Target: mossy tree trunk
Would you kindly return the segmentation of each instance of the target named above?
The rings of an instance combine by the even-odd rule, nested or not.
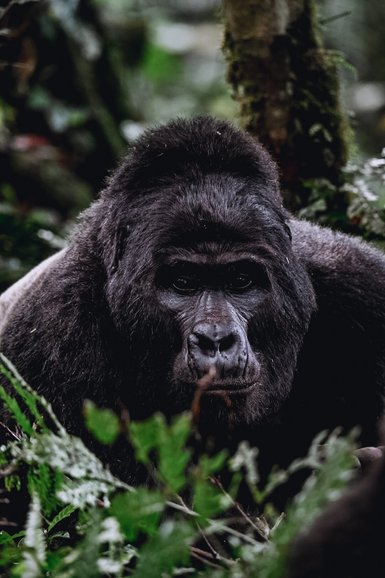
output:
[[[314,0],[224,0],[224,16],[225,28],[224,49],[228,62],[228,79],[236,99],[240,105],[241,122],[247,130],[258,137],[268,148],[278,162],[281,172],[283,191],[286,203],[291,209],[298,209],[307,204],[309,197],[308,181],[323,179],[338,187],[342,180],[342,169],[347,159],[347,123],[339,104],[339,84],[333,54],[323,48],[318,32]]]

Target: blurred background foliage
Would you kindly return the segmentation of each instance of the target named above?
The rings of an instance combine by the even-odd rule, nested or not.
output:
[[[226,85],[225,65],[222,48],[221,0],[7,0],[0,0],[0,291],[42,259],[64,245],[76,216],[95,196],[127,147],[147,125],[175,117],[205,112],[237,122],[237,108]],[[350,218],[369,223],[366,229],[370,237],[385,238],[384,216],[385,212],[384,161],[380,154],[385,145],[385,3],[381,0],[320,0],[320,24],[327,46],[333,48],[340,63],[343,99],[356,133],[356,144],[352,153],[353,164],[349,167],[353,201]],[[328,189],[314,191],[306,216],[316,219],[323,196],[334,193]],[[366,179],[376,181],[368,191]]]

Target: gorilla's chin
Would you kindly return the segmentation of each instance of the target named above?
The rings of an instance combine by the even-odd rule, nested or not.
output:
[[[230,384],[224,389],[209,389],[198,394],[199,398],[199,403],[195,405],[194,409],[198,414],[199,427],[212,432],[219,431],[223,432],[227,430],[233,433],[237,430],[242,428],[255,420],[255,415],[258,410],[258,384],[257,383],[247,384],[241,389],[238,384],[234,389],[230,389]]]
[[[221,431],[232,430],[239,425],[245,425],[253,420],[259,387],[257,382],[247,382],[235,380],[223,382],[213,382],[206,386],[190,382],[173,382],[167,393],[167,413],[177,414],[186,411],[192,411],[194,418],[198,423],[199,427],[210,433]]]

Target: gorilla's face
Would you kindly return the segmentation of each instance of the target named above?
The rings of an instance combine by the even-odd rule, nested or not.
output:
[[[250,329],[256,311],[264,306],[272,289],[266,266],[251,252],[245,251],[240,254],[232,250],[223,251],[217,243],[207,243],[202,251],[186,251],[185,255],[179,254],[175,260],[166,261],[158,271],[156,282],[160,304],[175,315],[181,336],[181,348],[176,354],[169,376],[172,388],[183,389],[192,393],[203,376],[211,374],[211,378],[202,392],[204,396],[201,402],[203,406],[211,408],[210,415],[217,410],[222,413],[233,406],[241,406],[241,416],[243,420],[250,399],[258,399],[261,384],[266,380],[265,358],[255,342],[252,346]]]
[[[254,254],[244,253],[241,258],[236,252],[221,252],[215,244],[208,244],[204,252],[186,252],[185,259],[180,254],[175,261],[166,262],[158,271],[157,282],[160,303],[176,314],[182,336],[182,349],[176,357],[173,367],[172,377],[173,381],[187,384],[195,383],[212,369],[215,370],[215,379],[206,392],[222,391],[230,394],[245,393],[255,387],[261,373],[261,364],[257,355],[251,347],[248,336],[248,327],[254,311],[262,306],[272,287],[264,264],[257,261]]]
[[[130,346],[138,349],[129,359],[136,359],[138,364],[133,373],[141,383],[134,384],[136,400],[143,393],[143,404],[152,402],[152,410],[157,407],[168,414],[190,407],[199,380],[211,371],[212,377],[201,398],[202,410],[209,421],[260,422],[272,415],[289,393],[298,353],[314,307],[314,293],[307,274],[292,253],[290,235],[283,210],[260,203],[249,183],[227,175],[206,175],[195,182],[179,187],[173,187],[148,195],[146,211],[138,208],[136,224],[131,226],[131,244],[118,268],[125,279],[119,279],[115,287],[127,287],[119,296],[112,285],[111,292],[117,318],[122,325],[122,310],[128,316],[121,330],[130,334]],[[147,357],[139,350],[145,348]]]

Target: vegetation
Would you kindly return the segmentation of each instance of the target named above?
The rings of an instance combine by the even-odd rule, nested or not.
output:
[[[77,214],[88,205],[103,186],[106,176],[124,152],[126,147],[147,125],[182,114],[187,115],[197,112],[211,112],[218,116],[234,116],[234,106],[226,88],[220,52],[220,23],[203,6],[191,24],[178,19],[172,9],[152,6],[152,2],[83,0],[5,0],[0,10],[0,292],[49,254],[53,253],[67,235]]]
[[[287,561],[289,545],[327,503],[338,496],[352,475],[354,436],[340,437],[337,432],[319,434],[305,458],[295,463],[285,472],[273,471],[263,488],[258,475],[257,450],[242,443],[234,457],[225,453],[197,456],[194,411],[177,417],[169,424],[159,414],[142,423],[127,423],[109,411],[85,404],[85,423],[98,442],[110,446],[117,442],[131,444],[152,483],[134,489],[117,479],[80,440],[66,433],[47,402],[30,389],[7,360],[2,357],[0,398],[15,420],[8,445],[0,448],[0,526],[0,576],[32,578],[47,576],[58,578],[110,576],[192,576],[281,578]],[[170,6],[161,13],[157,2],[83,0],[68,2],[61,0],[7,0],[0,9],[0,291],[62,245],[77,213],[87,206],[102,185],[104,176],[134,137],[150,122],[204,111],[230,118],[237,116],[224,82],[224,67],[219,55],[191,51],[193,26],[205,35],[205,25],[218,19],[216,11],[204,12],[204,23],[196,12],[188,29],[182,12],[198,2],[180,2],[180,11],[174,19]],[[251,58],[240,28],[251,22],[247,13],[234,18],[239,2],[224,1],[225,45],[231,83],[243,107],[244,121],[254,132],[268,132],[266,126],[275,119],[261,110],[266,106],[272,112],[271,100],[266,104],[264,70],[271,79],[270,100],[280,84],[286,88],[298,78],[296,99],[285,91],[274,149],[290,150],[289,163],[310,150],[316,165],[311,173],[297,176],[290,201],[302,216],[384,243],[385,236],[385,157],[378,155],[378,143],[384,143],[383,101],[376,112],[376,152],[377,157],[366,159],[356,149],[355,160],[342,169],[346,156],[346,126],[338,108],[336,69],[342,58],[323,49],[313,2],[302,2],[308,9],[296,26],[285,29],[286,43],[280,44],[283,35],[268,45],[276,50],[275,55],[254,40]],[[364,79],[382,80],[383,41],[377,21],[384,4],[379,0],[363,9],[370,26],[352,33],[351,45],[362,55],[366,43],[370,48],[364,67],[367,76],[375,65],[378,71]],[[276,511],[269,501],[273,490],[297,470],[310,467],[313,473],[285,513]],[[239,503],[240,488],[246,485],[253,499],[247,512]],[[327,81],[328,91],[310,97],[319,74]],[[268,27],[263,31],[266,38],[274,36],[274,14],[268,6]],[[312,49],[313,74],[308,75],[308,51],[298,48],[299,39]],[[194,44],[206,47],[215,27]],[[299,111],[300,124],[288,113],[289,104]],[[247,78],[240,77],[243,57],[249,65]],[[345,35],[325,28],[332,42]],[[166,42],[174,34],[183,41],[173,46]],[[360,0],[353,0],[355,17],[361,12]],[[271,58],[281,64],[271,73]],[[333,175],[324,165],[337,163]],[[296,66],[286,67],[288,53]],[[218,8],[219,1],[201,3]],[[255,11],[259,2],[247,2]],[[286,142],[289,133],[295,137],[294,142]],[[333,6],[332,0],[323,0],[323,5]],[[310,136],[312,148],[303,144]],[[351,0],[340,3],[351,9]],[[304,21],[309,35],[302,35]],[[368,122],[374,114],[364,111]]]
[[[365,186],[350,186],[352,178],[358,185],[361,179],[341,169],[346,156],[345,125],[338,103],[336,70],[350,88],[354,79],[349,59],[365,82],[375,79],[378,84],[362,86],[371,93],[365,103],[377,102],[375,110],[359,110],[350,97],[343,108],[353,108],[359,116],[360,142],[369,143],[367,150],[376,157],[384,144],[381,96],[382,46],[381,27],[372,25],[385,11],[380,0],[363,8],[358,0],[342,0],[337,10],[332,0],[319,1],[316,12],[313,0],[287,3],[289,13],[270,10],[268,4],[248,1],[240,11],[239,3],[229,0],[156,2],[149,0],[75,0],[6,0],[0,9],[0,292],[64,243],[78,212],[90,203],[126,147],[145,126],[180,115],[186,116],[199,112],[237,120],[239,104],[241,120],[278,155],[288,203],[311,219],[375,239],[383,239],[384,182],[380,178],[368,197]],[[365,171],[365,152],[351,147],[349,152],[358,173]],[[231,87],[238,101],[232,102],[225,80],[225,62],[220,50],[222,36]],[[259,40],[248,35],[251,22],[258,33]]]
[[[241,6],[234,0],[224,0],[225,28],[225,50],[228,61],[228,80],[239,103],[242,123],[245,128],[260,139],[272,153],[280,166],[283,195],[287,205],[295,211],[307,204],[308,189],[302,185],[304,180],[323,178],[338,187],[343,181],[342,169],[346,163],[348,151],[348,124],[340,105],[336,55],[322,46],[315,0],[291,1],[276,4],[273,9],[268,3],[249,1]]]
[[[13,439],[1,452],[0,476],[3,481],[2,502],[8,501],[10,516],[0,521],[5,530],[0,531],[0,573],[5,576],[36,578],[46,576],[57,578],[111,576],[151,577],[185,575],[241,578],[253,575],[270,578],[283,576],[290,543],[330,501],[337,498],[354,472],[353,435],[341,438],[337,432],[320,434],[314,441],[307,457],[292,464],[288,470],[272,472],[264,488],[258,488],[257,450],[243,443],[233,457],[221,452],[212,456],[205,455],[195,456],[193,451],[194,421],[192,413],[182,414],[169,423],[159,414],[144,422],[124,423],[108,410],[97,408],[89,402],[85,405],[86,425],[100,443],[112,445],[122,435],[135,449],[137,460],[147,468],[152,483],[134,488],[117,479],[86,447],[81,440],[69,435],[57,419],[50,405],[29,388],[9,362],[2,355],[0,369],[7,386],[0,386],[0,397],[14,418]],[[302,468],[310,468],[313,472],[285,514],[275,511],[269,502],[270,493],[292,474]],[[240,484],[248,485],[255,506],[246,512],[236,500]],[[15,504],[26,504],[26,523],[24,529],[14,526]],[[225,490],[220,479],[225,465],[231,473]]]

